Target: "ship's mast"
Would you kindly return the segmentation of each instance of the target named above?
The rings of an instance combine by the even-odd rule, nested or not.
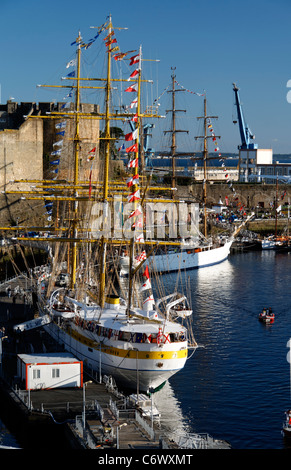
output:
[[[176,129],[176,112],[186,112],[186,110],[180,110],[176,109],[175,96],[177,92],[181,91],[185,91],[185,89],[175,89],[175,82],[176,76],[174,70],[176,70],[176,67],[170,67],[173,72],[171,77],[172,79],[172,90],[167,91],[172,94],[172,110],[166,110],[166,113],[171,113],[172,117],[172,129],[164,131],[164,133],[171,133],[171,151],[170,155],[172,160],[172,188],[176,188],[176,157],[180,155],[185,155],[181,153],[178,154],[176,151],[177,146],[176,141],[176,133],[181,132],[190,132],[186,130],[180,130]],[[192,155],[189,153],[185,154],[188,155]],[[173,199],[174,197],[174,191],[173,194]]]
[[[207,135],[208,128],[207,125],[209,118],[217,118],[217,116],[207,116],[207,102],[206,95],[205,93],[204,102],[204,115],[196,119],[203,119],[203,123],[204,135],[202,136],[197,136],[196,139],[201,138],[203,139],[203,201],[204,223],[204,236],[207,237],[207,210],[206,206],[207,198],[207,168],[208,154],[208,150],[207,139],[211,137]]]
[[[79,133],[80,129],[80,119],[79,115],[80,111],[80,81],[81,47],[81,37],[80,31],[77,40],[78,47],[77,48],[77,82],[76,86],[75,107],[76,116],[75,123],[74,148],[75,157],[74,164],[74,196],[76,199],[74,202],[74,207],[73,211],[74,213],[72,223],[73,227],[72,230],[73,234],[72,237],[76,239],[78,230],[77,231],[78,221],[78,200],[77,202],[78,193],[77,188],[79,180],[79,161],[80,141],[80,137]],[[71,262],[71,276],[70,278],[71,288],[74,288],[76,283],[77,254],[77,244],[75,241],[72,245]]]
[[[111,51],[108,47],[107,54],[107,70],[106,93],[105,125],[105,151],[104,174],[103,199],[103,203],[104,225],[108,216],[108,194],[109,172],[110,148],[110,104],[111,82]],[[105,292],[106,272],[106,263],[107,243],[103,236],[101,242],[101,257],[100,278],[99,301],[101,308],[103,308],[105,300],[104,297]],[[111,16],[110,14],[108,29],[108,33],[111,34],[112,30],[112,25]]]

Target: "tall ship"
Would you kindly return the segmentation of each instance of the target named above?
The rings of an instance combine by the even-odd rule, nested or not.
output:
[[[189,356],[189,350],[193,353],[197,346],[191,325],[192,311],[185,294],[175,291],[170,294],[164,290],[159,277],[152,286],[151,271],[146,263],[148,256],[153,254],[157,245],[154,240],[145,240],[142,224],[144,199],[148,188],[139,172],[141,120],[151,116],[150,112],[141,110],[141,86],[145,81],[142,76],[142,48],[122,53],[117,43],[115,33],[119,28],[114,28],[110,15],[89,42],[83,42],[80,32],[75,42],[76,56],[71,62],[74,71],[65,77],[70,96],[74,95],[74,101],[65,109],[49,112],[44,119],[52,120],[57,131],[57,140],[53,145],[52,162],[56,177],[38,182],[36,190],[19,191],[25,199],[44,201],[54,222],[43,231],[34,227],[34,232],[38,234],[37,241],[49,248],[50,256],[48,264],[39,269],[36,281],[39,317],[38,322],[64,349],[83,361],[88,369],[113,377],[118,386],[146,392],[160,387],[172,376],[183,368]],[[113,177],[112,143],[116,141],[110,122],[126,122],[134,123],[134,130],[124,136],[128,158],[126,178],[118,179]],[[98,39],[106,53],[106,71],[103,78],[82,78],[81,73],[82,58],[88,48]],[[81,92],[90,88],[94,90],[101,89],[105,92],[104,110],[97,109],[89,113],[82,108]],[[86,139],[84,132],[88,123],[95,120],[104,123],[104,128],[96,137],[96,145],[91,150],[88,143],[85,157]],[[117,109],[112,97],[118,85],[125,87],[123,95],[134,96],[124,112],[124,106]],[[120,278],[117,266],[125,252],[129,254],[128,278],[124,280]],[[112,78],[112,65],[122,63],[126,61],[129,78]],[[63,154],[60,150],[66,138],[67,127],[74,129],[72,141],[68,143],[69,154],[67,159],[62,160]],[[17,226],[18,235],[23,228],[24,235],[16,237],[20,243],[31,242],[27,227]],[[15,330],[19,332],[35,327],[35,319],[15,326]],[[19,181],[13,183],[32,185],[35,181]],[[92,87],[92,80],[98,83]]]
[[[204,110],[203,116],[199,117],[203,122],[203,136],[197,137],[203,139],[203,169],[204,173],[203,182],[202,207],[203,219],[203,231],[199,231],[199,214],[196,214],[196,227],[188,237],[180,237],[180,245],[173,247],[160,246],[154,257],[149,258],[149,265],[159,273],[173,272],[183,270],[201,268],[218,264],[226,260],[230,254],[230,250],[236,236],[244,225],[253,215],[253,214],[230,234],[226,234],[222,236],[212,237],[208,235],[207,228],[208,213],[207,206],[207,170],[209,157],[207,139],[217,140],[211,132],[212,127],[210,118],[216,118],[216,116],[207,116],[207,103],[206,94],[204,93]],[[177,152],[176,132],[187,132],[176,128],[176,112],[185,110],[176,110],[175,97],[176,91],[185,91],[185,88],[179,89],[175,88],[176,78],[174,71],[172,74],[172,89],[168,92],[172,94],[172,109],[170,110],[172,117],[172,129],[168,131],[172,135],[170,156],[172,160],[172,187],[175,188],[176,184],[176,168],[175,159],[179,156],[192,156],[193,159],[196,154]]]

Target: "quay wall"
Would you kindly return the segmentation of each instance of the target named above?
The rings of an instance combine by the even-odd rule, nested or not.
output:
[[[230,206],[236,207],[238,203],[243,204],[249,210],[255,210],[257,206],[263,207],[266,211],[271,209],[271,204],[275,203],[277,190],[275,184],[245,183],[233,183],[231,189],[227,183],[214,183],[207,186],[207,205],[217,204],[220,199],[224,205],[227,197]],[[197,201],[201,201],[203,192],[202,182],[188,185],[187,190],[188,195]],[[278,195],[277,193],[278,205],[282,202],[287,202],[289,197],[291,196],[291,186],[287,184],[280,184],[278,187]],[[186,196],[185,188],[183,192],[183,187],[179,187],[178,194]],[[282,201],[281,197],[284,193],[284,198]]]

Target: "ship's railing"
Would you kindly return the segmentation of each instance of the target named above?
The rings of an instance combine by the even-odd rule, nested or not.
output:
[[[141,415],[138,410],[136,410],[135,415],[135,419],[140,426],[145,430],[150,437],[151,440],[155,441],[156,437],[155,438],[155,433],[153,429],[150,425]]]
[[[86,422],[84,428],[83,415],[79,415],[75,417],[75,419],[74,426],[76,431],[80,438],[89,449],[96,449],[96,441],[93,434],[87,424]]]
[[[198,434],[194,433],[184,434],[179,436],[176,441],[180,449],[204,449],[225,448],[230,448],[229,444],[225,441],[221,441],[213,438],[213,437],[206,433]]]

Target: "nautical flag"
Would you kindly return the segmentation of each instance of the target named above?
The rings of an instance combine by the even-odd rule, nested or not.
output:
[[[128,79],[129,80],[132,78],[136,77],[139,73],[140,71],[139,67],[138,69],[136,69],[133,71]]]
[[[70,102],[66,103],[61,106],[61,109],[65,108],[69,108],[70,106]]]
[[[136,236],[135,241],[140,243],[144,243],[144,239],[143,234],[140,234]]]
[[[281,196],[281,200],[283,200],[286,194],[286,189],[283,194]]]
[[[149,273],[149,269],[147,265],[143,274],[143,276],[147,277],[149,280],[150,276]]]
[[[134,175],[125,181],[127,182],[126,183],[128,187],[139,184],[139,175],[137,174],[138,175]]]
[[[65,131],[59,131],[61,132],[57,132],[56,135],[60,135],[64,136],[65,135]]]
[[[139,83],[136,83],[130,86],[126,89],[125,88],[125,92],[137,92],[138,84]]]
[[[81,48],[82,47],[84,48],[87,49],[93,44],[94,40],[90,40],[92,41],[85,44],[82,44]]]
[[[126,53],[118,53],[120,54],[116,54],[115,53],[114,58],[116,61],[121,60],[128,54]]]
[[[140,200],[140,192],[141,191],[137,190],[136,191],[130,194],[127,198],[128,202],[132,202]]]
[[[53,156],[56,155],[60,155],[61,154],[61,150],[56,150],[58,151],[51,152],[52,157]]]
[[[125,146],[123,143],[121,147],[119,147],[118,151],[125,150]]]
[[[66,66],[66,68],[69,68],[71,66],[75,66],[76,64],[76,59],[72,59],[74,60],[69,61]]]
[[[56,142],[52,145],[55,146],[62,146],[63,144],[63,140],[61,140]]]
[[[67,77],[75,77],[75,71],[74,71],[70,72],[70,73],[65,76]]]
[[[96,147],[93,148],[93,149],[88,152],[87,161],[93,160],[95,157],[94,153],[96,152]]]
[[[138,205],[138,207],[127,217],[129,218],[143,214],[142,213],[142,209],[140,205]]]
[[[130,160],[127,165],[128,168],[134,168],[138,167],[138,158],[133,158],[135,159]]]
[[[56,124],[55,127],[57,129],[61,129],[65,127],[66,127],[66,121],[63,121],[63,122]]]
[[[152,301],[150,302],[154,302],[154,298],[153,295],[150,295],[150,296],[146,298],[143,302],[143,305],[147,304],[145,303]]]
[[[112,36],[114,35],[114,31],[112,31],[102,40],[106,41]]]
[[[116,38],[112,38],[114,39],[111,39],[104,44],[107,46],[108,46],[112,44],[113,43],[117,43],[117,42]]]
[[[119,46],[115,46],[115,47],[108,49],[108,52],[114,52],[119,50]]]
[[[139,54],[136,55],[131,57],[130,60],[130,64],[129,64],[130,66],[134,64],[139,62],[140,56]]]
[[[71,45],[77,44],[82,41],[80,40],[82,39],[77,38],[74,42],[71,43]]]
[[[137,152],[137,144],[135,144],[131,146],[127,148],[126,147],[126,152],[128,153],[133,152]]]
[[[132,122],[138,122],[138,117],[137,112],[131,119]]]
[[[143,226],[143,222],[142,218],[138,218],[137,221],[136,221],[132,224],[132,228],[139,227],[137,228],[142,228]]]
[[[73,96],[73,90],[71,90],[63,99],[65,100],[66,99]]]
[[[60,163],[60,159],[57,159],[52,161],[49,163],[52,165],[58,165]]]
[[[160,327],[157,335],[157,343],[159,344],[161,342],[164,335],[163,336],[162,330]]]
[[[131,109],[135,107],[137,107],[138,102],[137,104],[138,98],[135,98],[130,104],[128,107]]]
[[[136,261],[139,262],[146,260],[147,256],[146,257],[146,252],[144,249],[141,254],[137,255],[135,258]]]
[[[147,279],[142,285],[139,290],[139,292],[141,292],[145,290],[151,289],[151,283],[150,279]]]
[[[143,274],[144,277],[146,277],[146,280],[142,285],[140,289],[140,292],[144,290],[150,289],[151,287],[151,283],[149,273],[148,266],[146,266],[146,268]]]
[[[153,295],[149,295],[143,302],[143,307],[147,310],[152,310],[155,303]],[[151,319],[158,319],[158,315],[156,311],[151,315]],[[150,342],[150,339],[151,335],[149,335],[147,343],[148,342]]]
[[[125,140],[127,141],[131,141],[136,139],[138,135],[138,129],[135,129],[134,131],[125,135]]]

